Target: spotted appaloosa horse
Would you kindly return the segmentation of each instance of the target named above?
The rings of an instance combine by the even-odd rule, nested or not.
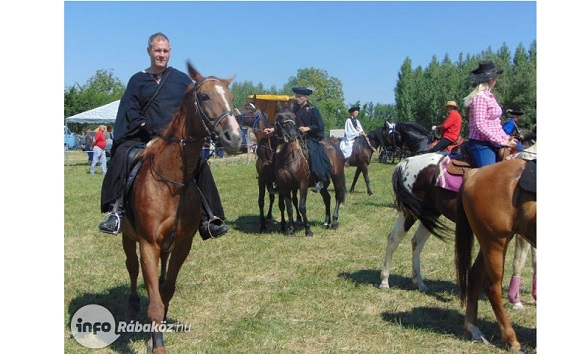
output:
[[[497,319],[503,341],[513,351],[523,351],[509,318],[504,308],[502,298],[502,282],[506,252],[510,241],[517,233],[536,248],[537,234],[536,217],[537,213],[536,182],[528,188],[521,183],[525,174],[536,175],[536,162],[516,158],[471,170],[465,174],[457,199],[456,239],[455,244],[456,268],[461,302],[466,308],[464,326],[472,335],[472,339],[489,343],[487,339],[478,327],[478,301],[481,293],[485,292]],[[479,252],[472,266],[472,251],[474,247],[474,234],[479,246]]]
[[[444,155],[439,153],[427,153],[410,157],[403,160],[397,165],[392,176],[392,181],[398,215],[396,223],[389,235],[383,264],[381,270],[381,281],[380,288],[389,288],[389,278],[393,253],[413,225],[418,221],[418,226],[411,240],[412,246],[412,283],[421,291],[429,291],[421,276],[420,255],[431,233],[443,240],[451,229],[439,219],[441,215],[454,222],[456,218],[456,202],[457,192],[436,186],[436,175],[439,162]],[[523,140],[526,155],[530,151],[536,151],[536,145],[532,145],[537,137],[527,140]],[[521,271],[524,258],[516,260],[517,264],[516,271]],[[529,247],[520,242],[519,246]],[[519,254],[524,250],[520,249]]]

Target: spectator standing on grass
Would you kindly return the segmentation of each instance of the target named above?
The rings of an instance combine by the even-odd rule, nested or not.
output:
[[[93,149],[92,151],[93,138],[91,130],[87,129],[85,133],[85,151],[87,152],[88,158],[88,165],[90,166],[92,165],[93,157]]]
[[[92,175],[95,174],[95,168],[98,163],[100,163],[101,169],[102,174],[105,175],[107,171],[107,162],[105,153],[106,141],[104,134],[107,128],[103,125],[100,125],[99,128],[94,137],[94,140],[92,144],[93,152],[93,160],[91,164],[90,171],[89,173]]]

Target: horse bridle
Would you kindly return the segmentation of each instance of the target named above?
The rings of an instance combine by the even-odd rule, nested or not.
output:
[[[207,81],[222,81],[213,77],[208,77],[196,83],[193,92],[194,101],[200,119],[209,137],[216,143],[218,142],[218,135],[215,131],[216,128],[224,118],[234,114],[231,110],[223,113],[216,119],[214,124],[212,124],[210,119],[203,110],[197,93],[202,84]],[[201,142],[206,138],[189,136],[185,138],[178,139],[159,135],[159,137],[171,143],[171,142],[180,143],[181,148],[188,142]],[[164,181],[183,187],[187,186],[189,182],[185,181],[182,183],[174,181],[168,178],[155,169],[152,161],[151,164],[152,170]],[[184,148],[182,151],[186,151]]]
[[[294,125],[296,125],[295,121],[291,119],[285,119],[281,122],[278,120],[276,120],[275,124],[279,126],[283,136],[283,141],[286,142],[290,142],[292,141],[290,136],[283,127],[286,123],[291,123]]]
[[[208,77],[196,83],[194,89],[193,94],[197,111],[202,122],[207,132],[210,137],[214,142],[218,142],[218,135],[215,130],[222,120],[231,115],[235,115],[232,110],[227,111],[223,113],[218,117],[214,120],[214,124],[212,124],[212,119],[210,119],[203,110],[199,99],[198,98],[198,90],[202,84],[208,81],[222,81],[218,79],[213,77]]]

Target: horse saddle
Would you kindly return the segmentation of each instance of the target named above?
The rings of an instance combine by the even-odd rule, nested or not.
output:
[[[125,167],[126,175],[128,176],[124,192],[124,195],[127,196],[130,190],[134,180],[138,173],[141,166],[141,160],[137,158],[141,152],[145,149],[146,145],[145,143],[139,143],[141,144],[134,145],[128,148],[126,155]],[[129,211],[129,208],[126,208],[128,198],[124,198],[124,202],[123,200],[125,210]],[[132,215],[130,213],[128,216],[133,219]]]
[[[453,151],[448,155],[450,160],[446,166],[446,170],[449,174],[457,176],[461,176],[465,174],[469,170],[474,167],[473,159],[467,150],[467,143],[461,143],[457,151]]]
[[[450,174],[460,176],[466,173],[470,169],[475,167],[473,159],[467,150],[467,141],[458,146],[457,152],[452,152],[449,154],[450,160],[446,167],[446,171]],[[497,162],[502,161],[508,158],[511,154],[511,149],[508,147],[501,147],[498,152],[497,157]]]
[[[532,193],[536,193],[536,159],[532,160],[529,160],[519,180],[519,186],[524,190]]]

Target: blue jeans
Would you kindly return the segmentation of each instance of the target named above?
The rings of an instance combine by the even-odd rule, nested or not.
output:
[[[496,163],[496,158],[499,147],[494,146],[489,142],[471,139],[468,142],[467,150],[472,157],[474,161],[476,167],[480,167]]]

